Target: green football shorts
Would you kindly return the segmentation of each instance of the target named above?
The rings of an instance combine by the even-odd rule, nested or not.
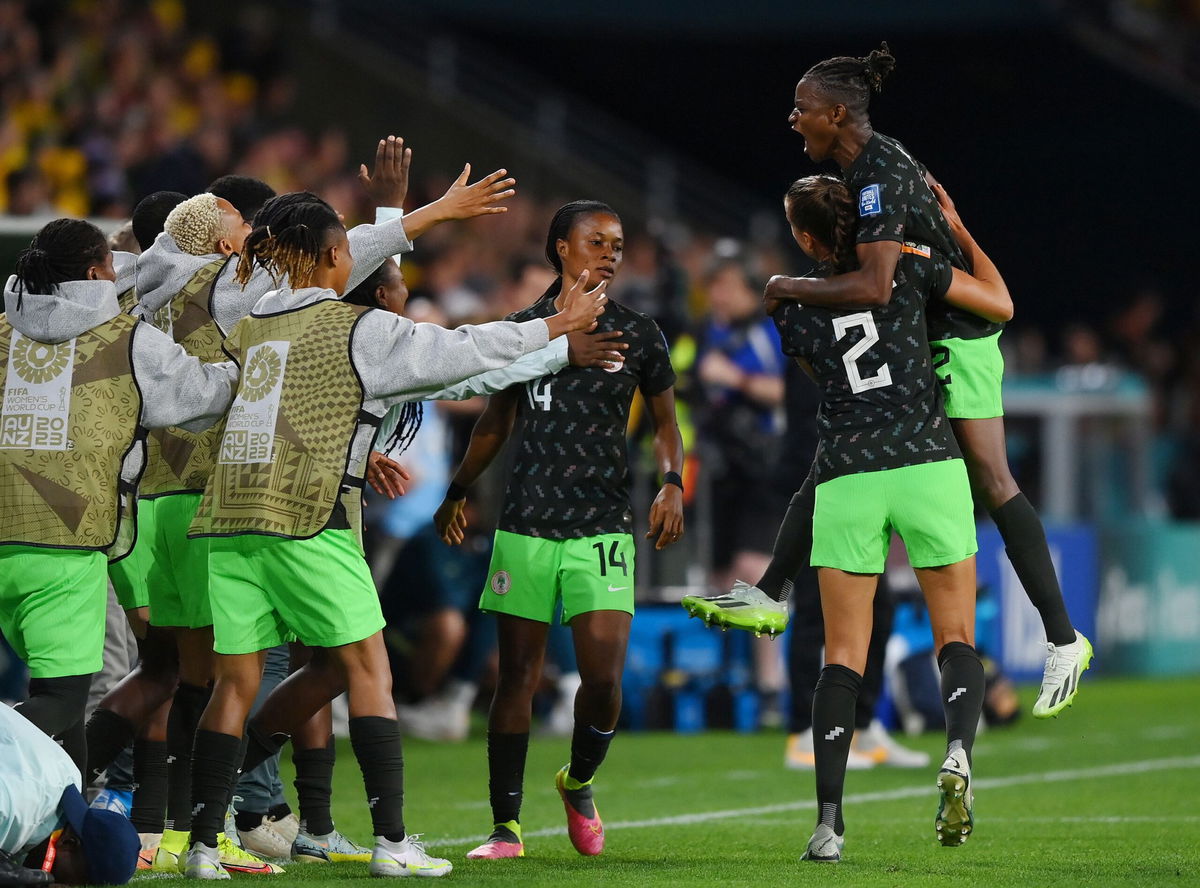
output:
[[[942,386],[946,413],[950,419],[983,419],[1003,416],[1002,385],[1004,361],[997,342],[1001,334],[998,332],[990,336],[977,339],[963,339],[953,338],[931,342],[930,346],[935,372]]]
[[[497,530],[487,581],[478,606],[484,612],[510,615],[551,624],[558,600],[562,599],[561,623],[566,624],[578,614],[601,610],[614,610],[634,614],[635,545],[631,535],[624,533],[606,534],[567,540],[551,540]]]
[[[198,508],[202,494],[180,493],[139,500],[139,538],[134,551],[148,543],[145,580],[149,590],[151,625],[162,627],[202,628],[213,624],[208,575],[209,538],[188,539],[187,532]],[[141,539],[141,515],[144,511],[152,514],[148,522],[152,533]]]
[[[0,547],[0,629],[20,659],[26,663],[33,678],[49,678],[91,674],[101,670],[108,593],[107,558],[104,552],[6,545]]]
[[[369,638],[386,625],[372,576],[353,530],[327,530],[304,540],[252,534],[208,538],[210,545],[208,564],[214,632],[214,650],[220,654],[244,654],[265,650],[296,639],[312,647],[335,647]]]
[[[123,609],[128,610],[149,606],[150,598],[147,577],[154,562],[153,541],[155,535],[154,526],[154,510],[150,507],[154,500],[139,500],[137,511],[137,534],[134,546],[124,558],[108,566],[109,579],[114,587],[118,601]]]
[[[960,562],[977,552],[972,499],[965,464],[960,458],[907,467],[852,474],[817,485],[811,564],[855,573],[878,574],[884,570],[892,530],[903,539],[912,568],[932,568]]]

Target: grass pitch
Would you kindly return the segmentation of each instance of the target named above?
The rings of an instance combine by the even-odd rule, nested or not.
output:
[[[1087,679],[1075,706],[1057,719],[1041,723],[1027,715],[1036,689],[1025,689],[1020,723],[980,735],[975,750],[976,830],[961,848],[942,848],[934,838],[935,774],[943,751],[937,735],[906,741],[932,754],[935,764],[924,770],[876,769],[847,775],[844,861],[836,866],[799,861],[815,820],[813,775],[782,768],[784,735],[772,732],[749,735],[715,732],[691,736],[627,733],[618,736],[596,782],[596,802],[606,824],[607,848],[600,858],[581,858],[570,846],[552,776],[568,757],[568,740],[535,739],[531,744],[522,819],[527,857],[513,861],[466,861],[463,856],[490,830],[485,749],[481,736],[462,744],[407,743],[407,826],[423,833],[431,853],[453,860],[453,881],[478,885],[537,886],[755,886],[819,884],[866,886],[987,886],[1200,885],[1200,679],[1147,682]],[[335,779],[334,816],[342,832],[369,845],[370,823],[359,776],[348,743],[341,743]],[[271,884],[310,886],[368,878],[365,864],[292,865]],[[291,779],[290,761],[284,756],[285,782]]]

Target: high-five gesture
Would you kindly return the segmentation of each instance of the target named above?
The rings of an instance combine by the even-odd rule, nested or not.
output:
[[[499,204],[516,194],[515,179],[507,176],[507,170],[502,168],[472,184],[467,184],[472,166],[468,163],[443,196],[406,216],[404,226],[410,239],[416,238],[434,226],[446,221],[468,219],[480,216],[507,212],[507,207]]]
[[[595,328],[599,315],[603,313],[607,298],[605,292],[608,281],[604,280],[590,291],[586,289],[589,273],[584,269],[573,286],[563,295],[560,311],[546,320],[551,340],[563,334],[580,331],[586,332]]]
[[[358,177],[376,206],[402,208],[408,189],[412,150],[404,147],[404,139],[389,134],[388,138],[379,140],[373,171],[369,173],[365,164],[360,166]]]

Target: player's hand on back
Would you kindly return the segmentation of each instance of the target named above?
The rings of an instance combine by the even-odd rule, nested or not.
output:
[[[946,220],[951,229],[956,232],[965,231],[965,226],[960,217],[953,201],[944,187],[939,183],[935,181],[931,187]]]
[[[507,169],[500,169],[472,184],[467,184],[472,166],[468,163],[443,196],[436,201],[442,217],[447,220],[473,218],[477,216],[507,212],[507,207],[499,204],[515,195],[515,178],[507,177]]]
[[[591,290],[586,289],[589,275],[588,271],[584,270],[575,283],[565,294],[561,310],[556,314],[546,319],[550,339],[573,332],[588,332],[595,328],[599,315],[603,313],[607,298],[605,292],[608,281],[604,280]]]
[[[619,341],[624,334],[620,331],[609,331],[601,333],[588,333],[576,331],[568,334],[568,360],[571,365],[583,367],[600,367],[606,369],[617,369],[624,359],[622,353],[629,348],[628,343]]]
[[[441,540],[448,545],[459,545],[464,541],[467,522],[465,515],[465,509],[466,499],[458,500],[445,499],[434,514],[434,525]]]
[[[365,164],[361,165],[358,177],[376,206],[402,208],[407,194],[412,153],[410,148],[404,148],[404,139],[389,135],[387,139],[379,140],[373,171],[369,173]]]

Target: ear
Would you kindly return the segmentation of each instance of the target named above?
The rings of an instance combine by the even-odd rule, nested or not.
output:
[[[373,295],[375,303],[378,307],[385,308],[387,307],[387,298],[385,288],[382,286],[378,286],[375,290]]]
[[[217,242],[215,251],[224,256],[231,256],[234,252],[233,247],[229,240],[222,238]]]
[[[556,252],[560,259],[565,259],[567,253],[569,248],[568,241],[560,237],[556,242]]]
[[[837,103],[831,106],[829,114],[830,121],[836,125],[842,125],[847,119],[848,115],[848,111],[845,104]]]
[[[327,248],[324,255],[330,267],[337,267],[344,258],[336,244]]]
[[[803,250],[807,254],[811,254],[815,252],[816,242],[814,237],[808,231],[801,231],[798,235],[798,239]]]
[[[101,279],[100,270],[100,266],[93,265],[88,267],[86,274],[86,279],[92,281]]]

